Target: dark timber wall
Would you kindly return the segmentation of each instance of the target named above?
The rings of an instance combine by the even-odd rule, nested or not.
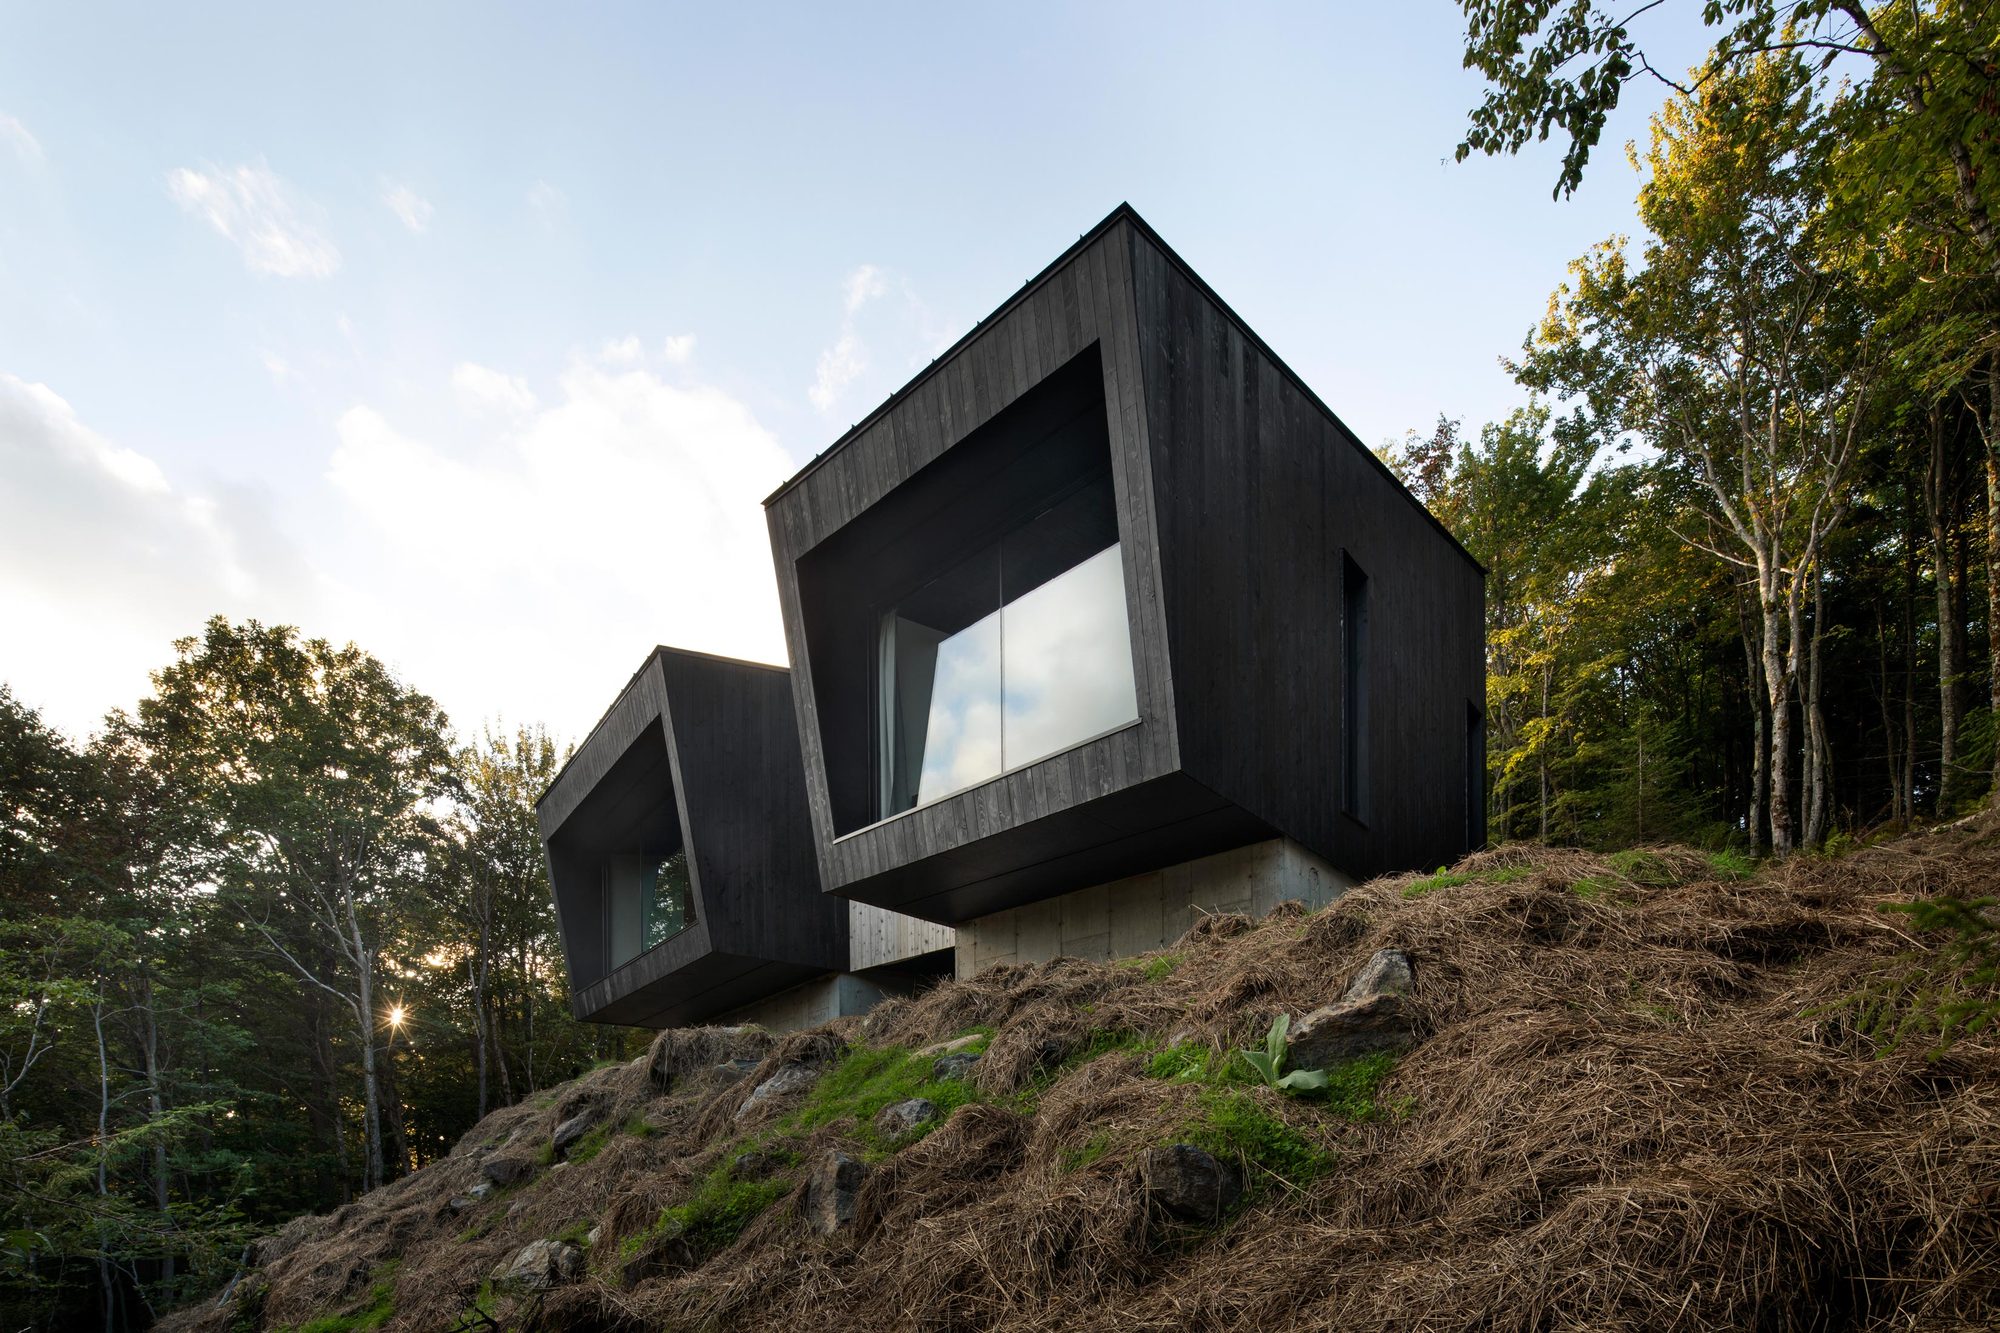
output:
[[[1483,573],[1433,518],[1129,208],[1122,207],[767,501],[812,820],[826,890],[938,921],[958,921],[1283,833],[1355,876],[1452,860],[1479,837],[1476,809],[1467,809],[1467,708],[1483,705]],[[1140,719],[1133,725],[887,820],[847,832],[831,801],[821,709],[855,705],[821,695],[819,684],[862,669],[855,663],[814,663],[809,627],[815,552],[962,441],[995,421],[1045,379],[1094,348],[1101,372]],[[1341,813],[1341,585],[1343,553],[1371,577],[1370,807],[1365,825]]]
[[[819,890],[790,690],[785,669],[662,647],[654,652],[537,804],[571,980],[573,1009],[579,1018],[654,1026],[703,1020],[848,965],[848,907]],[[663,821],[669,842],[687,847],[694,924],[622,966],[606,972],[597,866],[607,852],[655,851]]]

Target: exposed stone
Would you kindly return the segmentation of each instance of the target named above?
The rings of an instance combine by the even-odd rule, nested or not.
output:
[[[584,1272],[584,1256],[579,1248],[569,1243],[551,1240],[537,1240],[530,1243],[494,1270],[491,1276],[495,1284],[540,1292],[575,1280]]]
[[[452,1213],[460,1213],[471,1210],[477,1206],[479,1199],[469,1194],[453,1196],[447,1206]],[[474,1186],[475,1191],[480,1187]]]
[[[1242,1179],[1236,1167],[1193,1145],[1182,1143],[1148,1150],[1141,1163],[1142,1186],[1149,1201],[1174,1216],[1189,1221],[1212,1223],[1220,1219],[1242,1194]]]
[[[816,1167],[808,1181],[804,1201],[804,1213],[807,1226],[815,1235],[828,1236],[852,1223],[856,1196],[869,1171],[864,1164],[837,1150],[829,1150]]]
[[[725,1061],[712,1066],[712,1071],[722,1083],[727,1084],[738,1082],[753,1072],[761,1062],[757,1060],[748,1058]]]
[[[886,1137],[899,1137],[936,1118],[939,1111],[935,1103],[925,1098],[913,1098],[884,1107],[874,1118],[875,1129]]]
[[[599,1117],[597,1107],[589,1107],[556,1126],[551,1139],[554,1154],[559,1159],[566,1158],[571,1149],[585,1137],[595,1126]]]
[[[980,1059],[980,1055],[964,1051],[944,1055],[933,1063],[932,1075],[935,1080],[962,1080],[968,1078],[973,1067]]]
[[[914,1052],[919,1058],[944,1056],[967,1050],[985,1039],[979,1034],[975,1033],[926,1046]]]
[[[489,1180],[480,1179],[468,1190],[467,1195],[473,1202],[481,1202],[492,1196],[497,1187]]]
[[[483,1161],[480,1168],[482,1179],[496,1189],[510,1187],[528,1179],[534,1174],[535,1164],[530,1158],[510,1156],[494,1156]]]
[[[526,1200],[518,1199],[508,1205],[506,1217],[509,1222],[514,1221],[525,1212],[527,1205]]]
[[[747,1181],[761,1179],[770,1174],[773,1164],[769,1156],[761,1151],[751,1150],[740,1154],[732,1160],[730,1170],[732,1178],[741,1181]]]
[[[1295,1069],[1323,1069],[1372,1052],[1406,1050],[1416,1041],[1410,1010],[1400,995],[1376,994],[1354,999],[1345,999],[1308,1014],[1291,1027],[1287,1065]]]
[[[818,1071],[802,1064],[786,1064],[757,1086],[736,1113],[738,1120],[748,1116],[771,1100],[799,1092],[811,1087],[819,1077]]]
[[[1387,994],[1401,996],[1409,994],[1414,984],[1413,964],[1408,954],[1401,949],[1385,948],[1375,952],[1355,975],[1344,992],[1343,999],[1354,1000],[1373,995]]]
[[[601,1222],[587,1231],[585,1243],[587,1248],[594,1248],[601,1242],[605,1229],[605,1224]]]

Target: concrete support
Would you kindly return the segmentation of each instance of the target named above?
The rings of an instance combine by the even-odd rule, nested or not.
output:
[[[1294,899],[1316,909],[1338,898],[1355,882],[1293,840],[1278,838],[1070,893],[961,924],[956,931],[955,972],[962,979],[995,964],[1044,962],[1059,955],[1098,960],[1132,956],[1170,946],[1201,913],[1241,912],[1259,918],[1281,902]]]

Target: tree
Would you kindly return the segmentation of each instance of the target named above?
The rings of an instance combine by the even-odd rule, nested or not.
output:
[[[337,649],[322,639],[301,640],[295,629],[209,620],[202,636],[177,642],[177,661],[154,676],[155,698],[141,702],[135,732],[176,795],[200,811],[207,828],[199,863],[268,948],[307,986],[345,1010],[355,1032],[362,1084],[366,1187],[384,1181],[378,942],[391,897],[413,885],[427,842],[437,836],[435,808],[458,790],[445,716],[429,698],[400,684],[380,662],[351,644]]]

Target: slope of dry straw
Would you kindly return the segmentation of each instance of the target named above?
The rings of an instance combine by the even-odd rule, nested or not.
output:
[[[1877,1050],[1838,1005],[1917,943],[1881,904],[1922,893],[1991,893],[2000,864],[1992,833],[1970,827],[1724,881],[1699,853],[1663,847],[1638,866],[1574,852],[1509,847],[1469,857],[1448,881],[1377,880],[1321,912],[1203,920],[1176,946],[1171,974],[1073,961],[992,970],[821,1032],[759,1043],[760,1073],[731,1087],[703,1072],[734,1038],[710,1033],[664,1033],[650,1060],[681,1075],[664,1094],[642,1063],[592,1074],[553,1099],[489,1116],[452,1157],[330,1216],[297,1221],[263,1249],[264,1327],[285,1327],[357,1299],[384,1261],[397,1257],[394,1330],[451,1328],[496,1261],[580,1221],[606,1223],[587,1280],[513,1312],[530,1326],[569,1329],[1259,1329],[1949,1329],[1993,1326],[2000,1259],[2000,1051],[1971,1041],[1932,1061],[1919,1049]],[[1421,1039],[1382,1088],[1385,1113],[1359,1124],[1263,1091],[1275,1113],[1337,1155],[1337,1170],[1303,1185],[1272,1179],[1219,1228],[1172,1227],[1148,1215],[1133,1163],[1199,1116],[1199,1089],[1151,1077],[1130,1050],[1078,1062],[1072,1055],[1105,1030],[1236,1047],[1255,1039],[1279,1010],[1296,1014],[1331,999],[1371,951],[1392,945],[1413,955]],[[684,1198],[742,1134],[734,1113],[752,1085],[783,1063],[834,1057],[843,1042],[921,1046],[978,1025],[994,1030],[977,1078],[984,1099],[875,1168],[850,1231],[825,1241],[805,1233],[796,1189],[699,1268],[622,1287],[615,1244]],[[612,1117],[645,1116],[653,1133],[617,1135],[594,1161],[553,1171],[468,1218],[444,1207],[475,1178],[478,1149],[533,1151],[562,1116],[593,1099]],[[177,1317],[186,1330],[224,1328],[233,1310],[209,1307]],[[815,1132],[807,1152],[844,1139],[836,1124]]]

